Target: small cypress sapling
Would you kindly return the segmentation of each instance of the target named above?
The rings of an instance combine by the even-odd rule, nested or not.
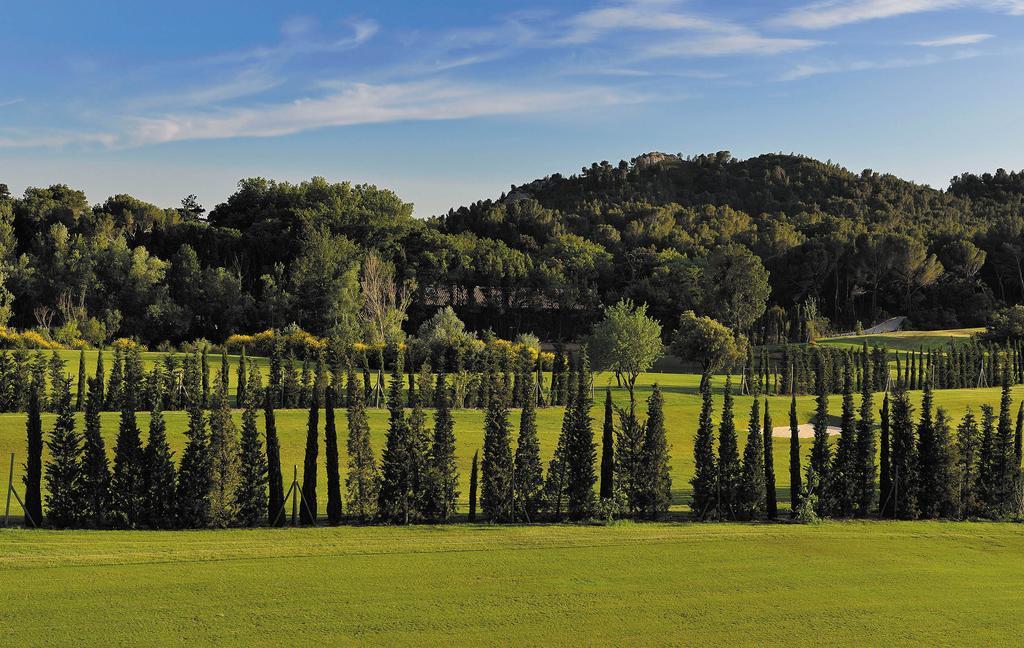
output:
[[[276,419],[274,409],[274,404],[278,394],[271,384],[264,391],[263,398],[266,444],[266,457],[268,476],[267,522],[272,526],[283,526],[284,522],[283,508],[285,503],[284,496],[283,479],[280,456],[280,447],[276,427]],[[250,397],[256,396],[250,391]]]
[[[82,411],[84,406],[87,384],[87,379],[85,357],[85,352],[84,347],[80,350],[79,361],[79,365],[77,381],[77,389],[75,403],[75,411]]]
[[[58,528],[64,528],[75,525],[81,510],[80,492],[80,481],[81,467],[80,463],[81,439],[75,429],[74,411],[72,406],[70,380],[66,378],[59,378],[56,387],[54,406],[57,412],[57,417],[48,442],[50,457],[46,465],[47,505],[47,518],[50,524]]]
[[[27,458],[25,463],[23,480],[25,487],[24,507],[27,516],[31,519],[31,523],[38,527],[42,522],[42,503],[41,494],[43,437],[41,417],[40,389],[37,383],[33,381],[29,388],[26,425],[27,441]]]
[[[172,459],[172,453],[166,437],[166,427],[162,411],[162,402],[158,395],[154,402],[150,417],[148,441],[144,453],[144,482],[143,521],[152,528],[164,529],[173,527],[175,515],[176,475]]]
[[[712,390],[710,381],[704,381],[701,390],[702,400],[694,446],[694,475],[691,480],[692,490],[692,499],[691,510],[697,519],[704,520],[716,512],[718,478],[714,450],[714,432],[712,418]]]
[[[600,496],[602,500],[610,500],[614,494],[614,469],[615,465],[614,450],[614,426],[612,397],[610,387],[606,391],[603,426],[600,480]]]
[[[101,431],[101,412],[103,408],[102,378],[89,379],[89,389],[85,404],[85,428],[83,441],[82,464],[80,482],[81,520],[91,527],[98,528],[106,524],[109,514],[110,484],[110,469],[104,441]]]
[[[327,481],[327,514],[330,524],[337,524],[341,521],[343,512],[337,432],[335,425],[334,396],[334,389],[328,388],[324,390],[325,396],[325,454]]]
[[[316,523],[317,503],[317,467],[319,448],[318,438],[319,416],[319,410],[320,404],[314,394],[310,401],[307,422],[307,433],[306,440],[301,494],[303,500],[300,504],[300,522],[305,525],[311,525]]]
[[[242,421],[239,463],[239,478],[235,494],[236,520],[241,526],[250,527],[259,525],[268,513],[268,499],[267,495],[268,477],[268,463],[263,444],[257,425],[260,383],[258,373],[254,370],[246,377],[248,384],[244,385],[245,400]],[[243,366],[244,358],[239,364]]]
[[[475,451],[472,459],[469,490],[469,501],[468,522],[475,522],[476,517],[478,482],[478,460],[479,450]]]
[[[773,453],[773,432],[772,421],[769,409],[769,402],[767,397],[764,402],[763,441],[765,489],[765,511],[768,518],[774,520],[777,516],[777,500]]]
[[[796,395],[793,391],[789,412],[790,446],[789,461],[791,516],[795,516],[799,506],[801,494],[803,490],[800,451],[799,425],[797,417],[796,400]]]

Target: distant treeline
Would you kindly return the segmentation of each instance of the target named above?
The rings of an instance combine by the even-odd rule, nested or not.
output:
[[[91,206],[82,192],[59,184],[13,196],[0,184],[0,322],[22,330],[34,327],[66,345],[82,341],[98,347],[121,335],[152,345],[204,338],[219,343],[235,333],[279,329],[292,322],[321,337],[332,332],[383,344],[360,314],[369,301],[365,262],[371,253],[394,268],[397,285],[410,289],[400,325],[411,332],[441,307],[450,304],[472,330],[492,330],[506,339],[530,331],[545,339],[571,340],[588,331],[605,307],[626,297],[643,304],[669,330],[684,310],[710,316],[759,342],[807,341],[828,328],[845,330],[892,315],[906,315],[917,329],[982,325],[996,306],[1024,302],[1024,202],[1020,174],[962,175],[944,192],[867,170],[857,175],[835,165],[793,155],[764,155],[744,161],[721,153],[688,158],[647,154],[629,162],[593,164],[570,178],[556,175],[510,189],[508,193],[426,220],[412,218],[412,206],[387,189],[315,179],[295,185],[256,178],[241,181],[235,194],[208,212],[191,196],[175,208],[160,208],[122,193]]]

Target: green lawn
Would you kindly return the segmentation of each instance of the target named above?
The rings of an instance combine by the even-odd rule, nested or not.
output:
[[[946,347],[950,342],[968,342],[972,336],[983,331],[983,328],[958,329],[929,331],[904,331],[891,333],[871,335],[858,335],[819,339],[817,343],[838,346],[853,346],[859,349],[866,340],[869,347],[877,346],[902,351],[918,350],[922,348],[929,349]]]
[[[668,438],[671,446],[674,507],[681,511],[688,502],[693,465],[693,441],[700,402],[697,392],[698,376],[690,374],[651,374],[642,376],[638,396],[645,401],[653,383],[659,382],[665,391],[665,412]],[[283,410],[277,412],[277,426],[281,441],[282,466],[286,479],[290,479],[293,465],[299,467],[300,479],[306,432],[307,411],[303,410]],[[463,504],[467,501],[470,460],[474,451],[482,447],[483,412],[476,410],[461,410],[456,413],[457,448],[461,475]],[[1,414],[0,419],[0,477],[6,482],[10,453],[16,453],[15,481],[19,485],[25,450],[25,414]],[[936,392],[935,401],[958,419],[969,405],[976,407],[981,403],[998,404],[998,388],[963,390],[945,390]],[[562,408],[544,408],[537,413],[542,456],[546,466],[556,444],[562,417]],[[785,506],[788,501],[788,438],[775,438],[774,454],[780,502]],[[183,447],[187,419],[184,412],[167,412],[169,442],[178,455]],[[387,410],[370,410],[370,418],[373,444],[378,456],[383,446],[387,422]],[[596,378],[597,402],[593,411],[595,436],[599,442],[604,387],[615,383],[610,374],[599,374]],[[742,446],[745,440],[751,397],[736,397],[735,416]],[[775,427],[788,425],[789,397],[771,397],[769,401]],[[103,415],[103,430],[111,453],[117,430],[118,414],[111,412]],[[801,423],[811,420],[814,404],[813,396],[798,397],[798,415]],[[839,396],[832,396],[830,400],[832,417],[838,422],[841,400]],[[320,485],[327,483],[321,442],[321,458],[318,470]],[[344,440],[346,425],[344,413],[338,412],[339,433]],[[721,395],[715,394],[715,422],[720,419]],[[149,414],[139,413],[139,419],[144,439]],[[612,389],[616,402],[625,403],[625,390]],[[44,415],[44,432],[52,427],[53,415]],[[512,411],[513,430],[518,430],[518,411]],[[1024,387],[1015,387],[1014,401],[1024,395]],[[805,461],[810,448],[810,439],[802,442]],[[921,392],[912,392],[912,400],[917,404]],[[321,513],[325,506],[325,497],[320,497]],[[880,395],[876,400],[876,409],[881,407]],[[723,379],[717,378],[716,385],[721,386]],[[236,421],[241,413],[235,411]]]
[[[776,645],[799,646],[868,645],[1020,645],[1020,587],[1024,579],[1024,527],[1010,524],[850,522],[816,526],[715,524],[620,524],[609,527],[581,526],[500,527],[481,525],[400,528],[376,527],[188,532],[71,532],[0,530],[0,638],[9,646],[58,645],[418,645]]]

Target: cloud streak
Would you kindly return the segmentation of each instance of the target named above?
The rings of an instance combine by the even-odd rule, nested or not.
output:
[[[979,33],[977,34],[967,34],[929,40],[919,41],[912,44],[922,47],[941,47],[970,45],[980,43],[994,38],[993,34]]]
[[[914,58],[896,58],[884,60],[863,60],[843,62],[830,62],[814,64],[800,64],[780,76],[779,81],[795,81],[819,75],[876,70],[889,70],[927,66],[958,60],[963,60],[981,56],[976,52],[961,52],[952,56],[927,55]]]
[[[814,30],[827,29],[867,21],[922,13],[964,8],[975,8],[1014,15],[1024,15],[1024,0],[827,0],[798,7],[786,12],[770,22],[776,26]]]

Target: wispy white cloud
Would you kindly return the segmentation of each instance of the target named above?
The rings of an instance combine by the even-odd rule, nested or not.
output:
[[[25,99],[21,97],[9,99],[3,100],[5,99],[0,99],[0,108],[6,107],[22,103]]]
[[[405,121],[429,121],[559,111],[588,106],[609,105],[637,101],[641,98],[598,87],[549,90],[536,90],[468,84],[447,84],[439,82],[412,82],[381,85],[359,84],[340,84],[337,90],[322,97],[301,99],[285,103],[225,110],[184,113],[132,119],[122,137],[124,145],[138,145],[183,140],[218,139],[241,137],[268,137],[286,135],[326,127]]]
[[[629,30],[652,31],[720,31],[729,27],[720,22],[697,16],[681,13],[672,8],[675,3],[668,0],[628,0],[621,3],[602,7],[578,13],[567,21],[568,31],[559,41],[565,44],[583,44],[592,42],[609,32]]]
[[[782,81],[793,81],[820,75],[873,70],[888,70],[927,66],[958,60],[973,58],[982,55],[978,52],[964,51],[950,56],[929,55],[913,58],[895,58],[883,60],[863,60],[839,62],[827,62],[812,64],[800,64],[778,77]]]
[[[970,45],[980,43],[988,40],[994,38],[994,34],[978,33],[976,34],[966,34],[928,40],[918,41],[912,44],[923,47],[936,47],[959,46]]]
[[[806,29],[826,29],[854,23],[920,13],[971,7],[1015,15],[1024,15],[1024,0],[829,0],[805,5],[789,10],[772,21],[773,25]]]
[[[200,63],[215,64],[267,62],[282,63],[294,57],[325,52],[338,52],[360,47],[379,32],[379,25],[376,21],[364,19],[348,21],[344,23],[348,33],[340,37],[326,37],[316,33],[316,21],[308,18],[301,17],[288,20],[282,26],[282,40],[277,44],[270,46],[259,46],[248,49],[218,54],[201,59]]]
[[[674,40],[651,45],[645,51],[650,57],[709,57],[746,54],[769,55],[805,50],[819,46],[823,42],[814,40],[766,37],[753,32],[739,31],[731,34],[715,35]]]

